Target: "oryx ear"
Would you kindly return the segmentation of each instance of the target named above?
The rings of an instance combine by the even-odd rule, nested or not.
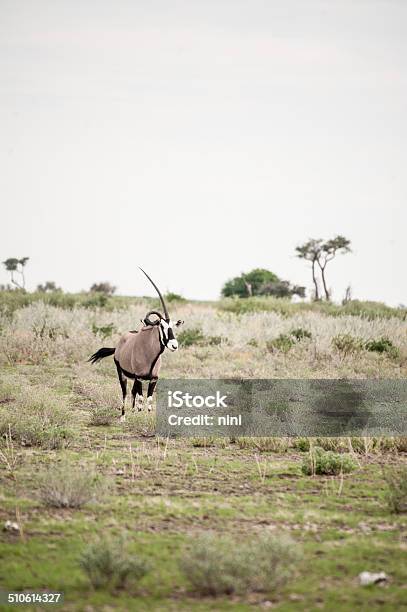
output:
[[[184,324],[184,321],[182,320],[178,320],[175,325],[177,327],[178,327]]]

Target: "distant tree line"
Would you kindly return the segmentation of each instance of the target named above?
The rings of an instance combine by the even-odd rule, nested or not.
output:
[[[0,290],[10,290],[14,287],[25,292],[25,286],[26,282],[25,275],[25,267],[30,257],[24,257],[20,259],[13,257],[11,257],[2,262],[5,268],[10,274],[10,278],[11,284],[4,285],[0,285]],[[110,296],[114,294],[117,287],[106,281],[105,281],[92,284],[89,291],[92,293],[98,293]],[[54,281],[47,281],[43,284],[37,284],[36,292],[45,293],[62,292],[62,288],[58,287]]]
[[[296,285],[280,278],[272,271],[262,268],[256,268],[248,272],[243,273],[227,281],[224,285],[221,292],[223,297],[234,297],[247,298],[255,296],[272,296],[280,298],[291,298],[295,295],[304,299],[306,293],[305,286]],[[331,298],[331,292],[327,282],[327,265],[339,254],[345,254],[351,251],[350,240],[341,235],[328,240],[311,238],[301,245],[297,246],[295,250],[297,257],[311,263],[311,272],[314,289],[314,300],[320,300],[324,296],[328,302]],[[11,285],[1,285],[1,289],[8,289],[12,286],[25,292],[25,267],[30,257],[24,257],[20,259],[12,257],[2,262],[6,269],[10,274]],[[112,296],[117,288],[108,281],[92,283],[89,291],[107,296]],[[56,286],[56,282],[48,281],[43,284],[37,285],[37,291],[43,293],[62,292],[61,288]],[[345,298],[346,302],[352,297],[348,286]],[[183,298],[175,294],[169,294],[174,300]],[[322,282],[322,290],[319,286]]]

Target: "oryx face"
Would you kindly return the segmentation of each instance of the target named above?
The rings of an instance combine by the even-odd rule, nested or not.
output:
[[[170,350],[174,352],[178,349],[178,342],[174,334],[174,327],[178,327],[183,323],[180,319],[174,324],[171,319],[167,319],[161,318],[159,325],[163,344]]]

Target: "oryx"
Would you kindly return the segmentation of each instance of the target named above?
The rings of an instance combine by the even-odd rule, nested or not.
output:
[[[157,383],[161,362],[161,355],[167,347],[171,351],[178,350],[178,342],[174,335],[173,328],[181,325],[184,321],[178,320],[174,325],[171,320],[163,297],[157,286],[145,271],[140,268],[155,288],[158,294],[164,311],[164,315],[154,310],[148,312],[142,321],[143,325],[139,331],[131,331],[123,335],[115,348],[101,348],[88,359],[93,363],[113,354],[123,397],[122,412],[121,420],[125,421],[125,403],[127,388],[127,378],[134,380],[132,391],[132,408],[137,400],[138,410],[142,410],[143,398],[142,381],[149,381],[147,396],[148,411],[151,411],[152,397]],[[155,315],[155,319],[150,319],[151,315]]]

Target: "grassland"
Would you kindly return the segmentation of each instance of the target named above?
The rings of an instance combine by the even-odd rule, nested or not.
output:
[[[0,588],[19,590],[60,590],[65,592],[64,610],[242,610],[259,609],[298,610],[400,609],[407,604],[407,513],[395,511],[388,502],[388,469],[407,469],[407,439],[336,439],[310,442],[351,456],[357,469],[333,476],[305,475],[301,469],[310,441],[287,439],[223,439],[165,440],[154,437],[154,414],[131,414],[125,424],[119,423],[120,394],[112,361],[107,360],[92,368],[85,359],[100,346],[113,346],[121,332],[134,328],[152,302],[109,298],[109,304],[90,304],[63,296],[48,302],[13,297],[0,300],[0,425],[2,436],[0,448],[0,526],[11,520],[20,528],[0,531]],[[162,377],[333,378],[407,378],[407,337],[404,311],[371,304],[341,307],[293,305],[277,301],[241,306],[229,301],[216,304],[174,302],[170,308],[174,318],[185,319],[184,344],[176,354],[165,354]],[[236,546],[267,534],[288,534],[301,551],[289,580],[269,592],[255,591],[213,597],[198,595],[182,570],[182,559],[193,550],[197,537],[208,532],[232,537]],[[133,557],[144,559],[150,568],[144,577],[124,587],[93,588],[79,560],[90,543],[123,537]],[[360,587],[356,576],[363,571],[386,571],[390,580],[383,586]],[[368,350],[369,342],[385,338],[395,350]],[[308,335],[291,335],[297,329],[307,330]],[[283,337],[294,342],[274,341]]]

